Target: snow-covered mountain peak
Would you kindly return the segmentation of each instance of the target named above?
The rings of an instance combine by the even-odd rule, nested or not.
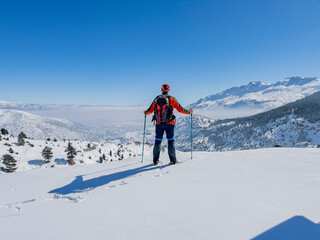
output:
[[[270,85],[270,84],[265,82],[259,81],[251,81],[248,85],[250,86],[255,85],[255,86],[260,85],[258,86],[263,85]]]
[[[281,85],[284,86],[293,86],[291,85],[301,86],[315,81],[316,82],[320,82],[320,78],[314,77],[304,77],[294,76],[296,77],[285,78],[285,79],[278,82],[274,85],[277,86]]]

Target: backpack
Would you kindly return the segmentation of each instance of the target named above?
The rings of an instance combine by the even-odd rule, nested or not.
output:
[[[163,123],[167,123],[175,118],[175,117],[173,114],[173,107],[169,105],[169,100],[170,96],[163,95],[159,95],[155,100],[155,103],[153,120],[160,124]]]

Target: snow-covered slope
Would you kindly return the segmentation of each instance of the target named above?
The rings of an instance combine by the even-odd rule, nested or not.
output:
[[[84,141],[78,140],[62,141],[51,139],[47,141],[45,140],[41,140],[25,139],[25,145],[19,147],[17,144],[18,139],[10,135],[0,135],[0,159],[6,154],[11,154],[17,162],[17,171],[21,171],[42,168],[49,168],[67,166],[67,154],[65,151],[69,142],[70,142],[77,152],[74,160],[75,164],[79,164],[81,165],[98,163],[103,154],[105,156],[102,162],[109,162],[121,160],[125,158],[130,158],[140,156],[142,147],[140,143],[122,144],[115,142],[104,142],[106,141],[96,142]],[[53,155],[49,163],[46,163],[41,153],[45,147],[51,147]],[[146,145],[145,152],[147,154],[151,152],[151,147]],[[4,165],[0,162],[0,172]]]
[[[215,121],[198,115],[194,115],[193,128],[193,145],[196,150],[213,151],[220,151],[242,149],[251,149],[267,147],[273,147],[276,145],[288,147],[314,147],[320,144],[320,92],[315,93],[300,100],[266,112],[249,117]],[[178,149],[185,150],[190,150],[190,118],[187,117],[178,122],[176,133],[176,142]]]
[[[192,240],[198,239],[205,240],[245,240],[252,239],[270,229],[279,236],[270,239],[275,240],[284,240],[279,234],[299,236],[301,238],[286,238],[303,240],[308,239],[319,240],[319,227],[316,223],[320,222],[320,194],[319,190],[320,178],[319,149],[288,149],[284,148],[212,153],[194,152],[194,160],[189,160],[189,153],[178,153],[178,159],[184,163],[169,167],[167,157],[161,156],[164,166],[152,167],[150,158],[146,157],[147,162],[141,163],[139,158],[101,164],[81,165],[59,168],[40,169],[9,174],[0,174],[0,221],[1,239],[20,240],[43,240],[70,239],[85,240],[89,239],[136,240],[175,240],[179,239]],[[290,226],[281,224],[290,218]]]
[[[320,90],[320,78],[295,77],[291,77],[273,84],[261,82],[251,82],[247,85],[231,88],[219,93],[208,96],[199,100],[195,103],[191,104],[190,107],[201,109],[213,109],[236,108],[242,107],[245,108],[253,108],[268,109],[275,108],[302,98]]]
[[[104,130],[86,126],[73,122],[67,120],[43,117],[33,114],[22,111],[16,110],[12,110],[0,109],[0,127],[6,128],[11,133],[16,136],[22,131],[26,133],[30,137],[36,139],[45,139],[49,138],[66,139],[93,140],[100,140],[108,138],[108,133]]]

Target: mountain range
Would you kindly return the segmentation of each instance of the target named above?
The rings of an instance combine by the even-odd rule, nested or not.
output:
[[[237,118],[222,120],[213,120],[199,115],[195,115],[193,121],[193,149],[201,151],[215,151],[238,150],[251,149],[280,146],[283,147],[311,147],[320,146],[320,91],[304,98],[277,108],[258,114],[249,117]],[[177,123],[176,136],[176,145],[179,150],[190,150],[190,122],[190,118],[180,118]]]
[[[87,126],[77,123],[63,119],[44,117],[33,114],[23,111],[18,110],[0,109],[0,127],[3,128],[8,129],[10,133],[16,136],[22,131],[26,133],[30,137],[35,139],[39,139],[56,138],[61,140],[64,139],[72,139],[87,140],[91,141],[96,140],[102,140],[107,138],[109,134],[105,129],[101,129]]]
[[[196,102],[189,106],[196,109],[204,109],[208,110],[213,109],[224,109],[247,108],[255,108],[267,110],[278,107],[302,98],[320,90],[320,78],[314,77],[291,77],[272,84],[259,81],[257,82],[250,82],[249,84],[238,87],[234,87],[226,90],[200,99]]]

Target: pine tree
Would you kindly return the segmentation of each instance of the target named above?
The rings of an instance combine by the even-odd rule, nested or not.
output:
[[[75,164],[74,159],[75,155],[77,154],[75,149],[71,144],[69,141],[67,149],[64,151],[67,152],[68,163],[69,165],[73,165]]]
[[[2,141],[2,136],[0,134],[0,141]]]
[[[105,162],[106,159],[106,156],[107,155],[103,154],[102,157],[102,158]]]
[[[8,153],[12,153],[10,154],[14,153],[13,149],[10,147],[8,151],[10,152]]]
[[[45,160],[46,164],[47,162],[48,164],[53,156],[52,148],[51,147],[47,147],[47,145],[42,151],[42,155]]]
[[[26,133],[21,132],[18,136],[18,146],[24,146],[25,144],[25,143],[24,139],[28,137],[24,134]]]
[[[9,154],[6,154],[2,156],[3,164],[6,166],[1,169],[5,172],[8,173],[14,172],[17,169],[16,166],[17,161]]]
[[[1,129],[1,134],[4,135],[8,135],[9,133],[6,129],[2,128]]]
[[[103,159],[101,155],[99,158],[99,163],[103,163]]]
[[[27,138],[26,134],[23,132],[21,132],[18,137],[20,136],[22,138]]]

